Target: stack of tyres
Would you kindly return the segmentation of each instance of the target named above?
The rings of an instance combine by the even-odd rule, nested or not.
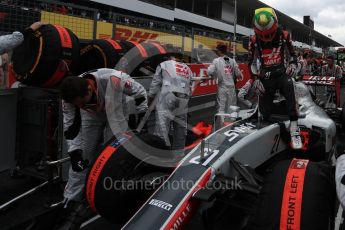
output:
[[[27,85],[50,88],[56,87],[67,74],[69,72],[75,72],[76,67],[79,57],[80,48],[79,47],[79,41],[76,35],[68,29],[61,26],[48,24],[48,25],[43,26],[38,30],[27,36],[22,44],[14,50],[13,57],[13,67],[17,80]]]
[[[123,71],[133,76],[139,76],[148,75],[146,71],[142,71],[142,67],[148,68],[151,72],[156,69],[159,63],[166,59],[167,49],[157,42],[145,42],[141,43],[130,41],[117,41],[110,39],[97,39],[82,46],[80,54],[81,56],[79,74],[92,70],[100,68],[114,68],[118,70]]]
[[[139,76],[149,75],[154,72],[156,68],[161,62],[165,60],[168,55],[168,51],[167,48],[157,42],[152,41],[139,43],[131,41],[120,41],[120,45],[126,48],[126,52],[119,64],[124,70],[132,76],[138,77]]]
[[[83,45],[80,51],[80,67],[78,71],[80,75],[81,74],[86,72],[92,70],[100,68],[114,68],[118,63],[121,58],[127,50],[118,42],[109,38],[110,39],[96,39],[88,43]]]

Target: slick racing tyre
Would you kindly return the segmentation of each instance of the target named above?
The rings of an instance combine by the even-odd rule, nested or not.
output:
[[[124,137],[119,139],[113,138],[108,143],[94,163],[90,170],[86,184],[86,197],[91,209],[113,223],[120,224],[124,224],[140,207],[158,187],[163,181],[166,176],[172,171],[168,168],[160,168],[144,163],[128,152],[123,145],[128,142],[131,142],[133,137],[125,135]],[[166,150],[167,148],[162,140],[154,136],[147,134],[138,134],[137,137],[146,143],[157,148]],[[151,181],[156,181],[152,184],[147,182]]]
[[[142,43],[130,41],[121,41],[120,44],[127,49],[123,59],[121,59],[119,63],[123,70],[132,76],[138,76],[153,75],[157,66],[162,62],[167,59],[168,49],[162,45],[157,42],[142,42]],[[123,68],[126,66],[128,68]]]
[[[110,39],[96,39],[89,43],[84,45],[81,49],[80,54],[80,65],[79,74],[92,70],[100,68],[114,68],[126,50],[124,48],[120,43],[116,41],[109,38]]]
[[[27,85],[45,87],[49,88],[56,87],[66,75],[69,71],[74,73],[79,56],[79,41],[76,35],[74,34],[68,29],[61,26],[48,24],[43,26],[38,30],[26,36],[22,44],[14,50],[13,57],[13,67],[17,80]]]
[[[250,220],[246,230],[267,230],[286,229],[307,230],[311,229],[316,230],[327,230],[332,226],[335,198],[335,191],[334,178],[331,167],[323,163],[319,163],[303,160],[294,159],[292,160],[278,162],[266,176],[261,192],[258,199],[257,206]]]

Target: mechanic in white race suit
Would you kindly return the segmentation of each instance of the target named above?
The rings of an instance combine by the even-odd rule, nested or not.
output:
[[[45,23],[40,22],[36,22],[34,23],[24,30],[19,32],[20,31],[16,31],[11,34],[5,35],[0,36],[0,55],[10,51],[18,46],[23,42],[25,37],[29,35],[31,33],[39,29]]]
[[[137,113],[144,113],[148,110],[147,103],[147,96],[145,88],[125,73],[112,69],[103,68],[88,72],[78,77],[74,76],[68,77],[63,81],[60,88],[63,104],[64,133],[68,146],[68,153],[71,158],[71,166],[69,172],[68,182],[65,189],[64,196],[66,200],[80,201],[84,198],[83,193],[87,172],[88,162],[92,161],[96,158],[102,143],[107,141],[114,135],[116,136],[125,131],[128,127],[126,123],[128,96],[135,99]]]
[[[156,96],[158,101],[156,107],[156,121],[154,134],[164,140],[167,146],[171,146],[171,150],[175,150],[176,154],[182,154],[185,142],[187,131],[187,122],[188,104],[192,91],[192,70],[185,64],[177,61],[176,57],[171,57],[170,60],[161,63],[157,68],[148,93],[149,101],[152,101]],[[173,137],[171,144],[169,138],[169,133],[171,125],[171,121],[173,126]]]
[[[243,80],[243,76],[235,60],[227,56],[226,57],[227,45],[217,45],[217,53],[219,57],[213,60],[212,64],[208,68],[208,75],[218,79],[218,88],[217,99],[218,113],[232,113],[230,106],[237,106],[237,98],[236,93],[235,82],[234,78],[235,76]]]

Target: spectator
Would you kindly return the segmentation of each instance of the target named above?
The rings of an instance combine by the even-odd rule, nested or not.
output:
[[[66,8],[63,4],[59,9],[59,13],[65,15],[69,14],[68,13],[68,8]]]

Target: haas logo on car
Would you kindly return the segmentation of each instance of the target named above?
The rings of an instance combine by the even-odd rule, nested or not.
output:
[[[303,78],[303,82],[306,84],[317,84],[315,83],[322,85],[331,85],[335,84],[335,77],[330,77],[322,76],[324,77],[318,76],[304,76]]]
[[[246,123],[228,131],[223,134],[228,137],[229,137],[229,142],[231,142],[238,138],[240,135],[241,134],[251,132],[254,128],[255,130],[256,125],[255,125],[251,123]]]

